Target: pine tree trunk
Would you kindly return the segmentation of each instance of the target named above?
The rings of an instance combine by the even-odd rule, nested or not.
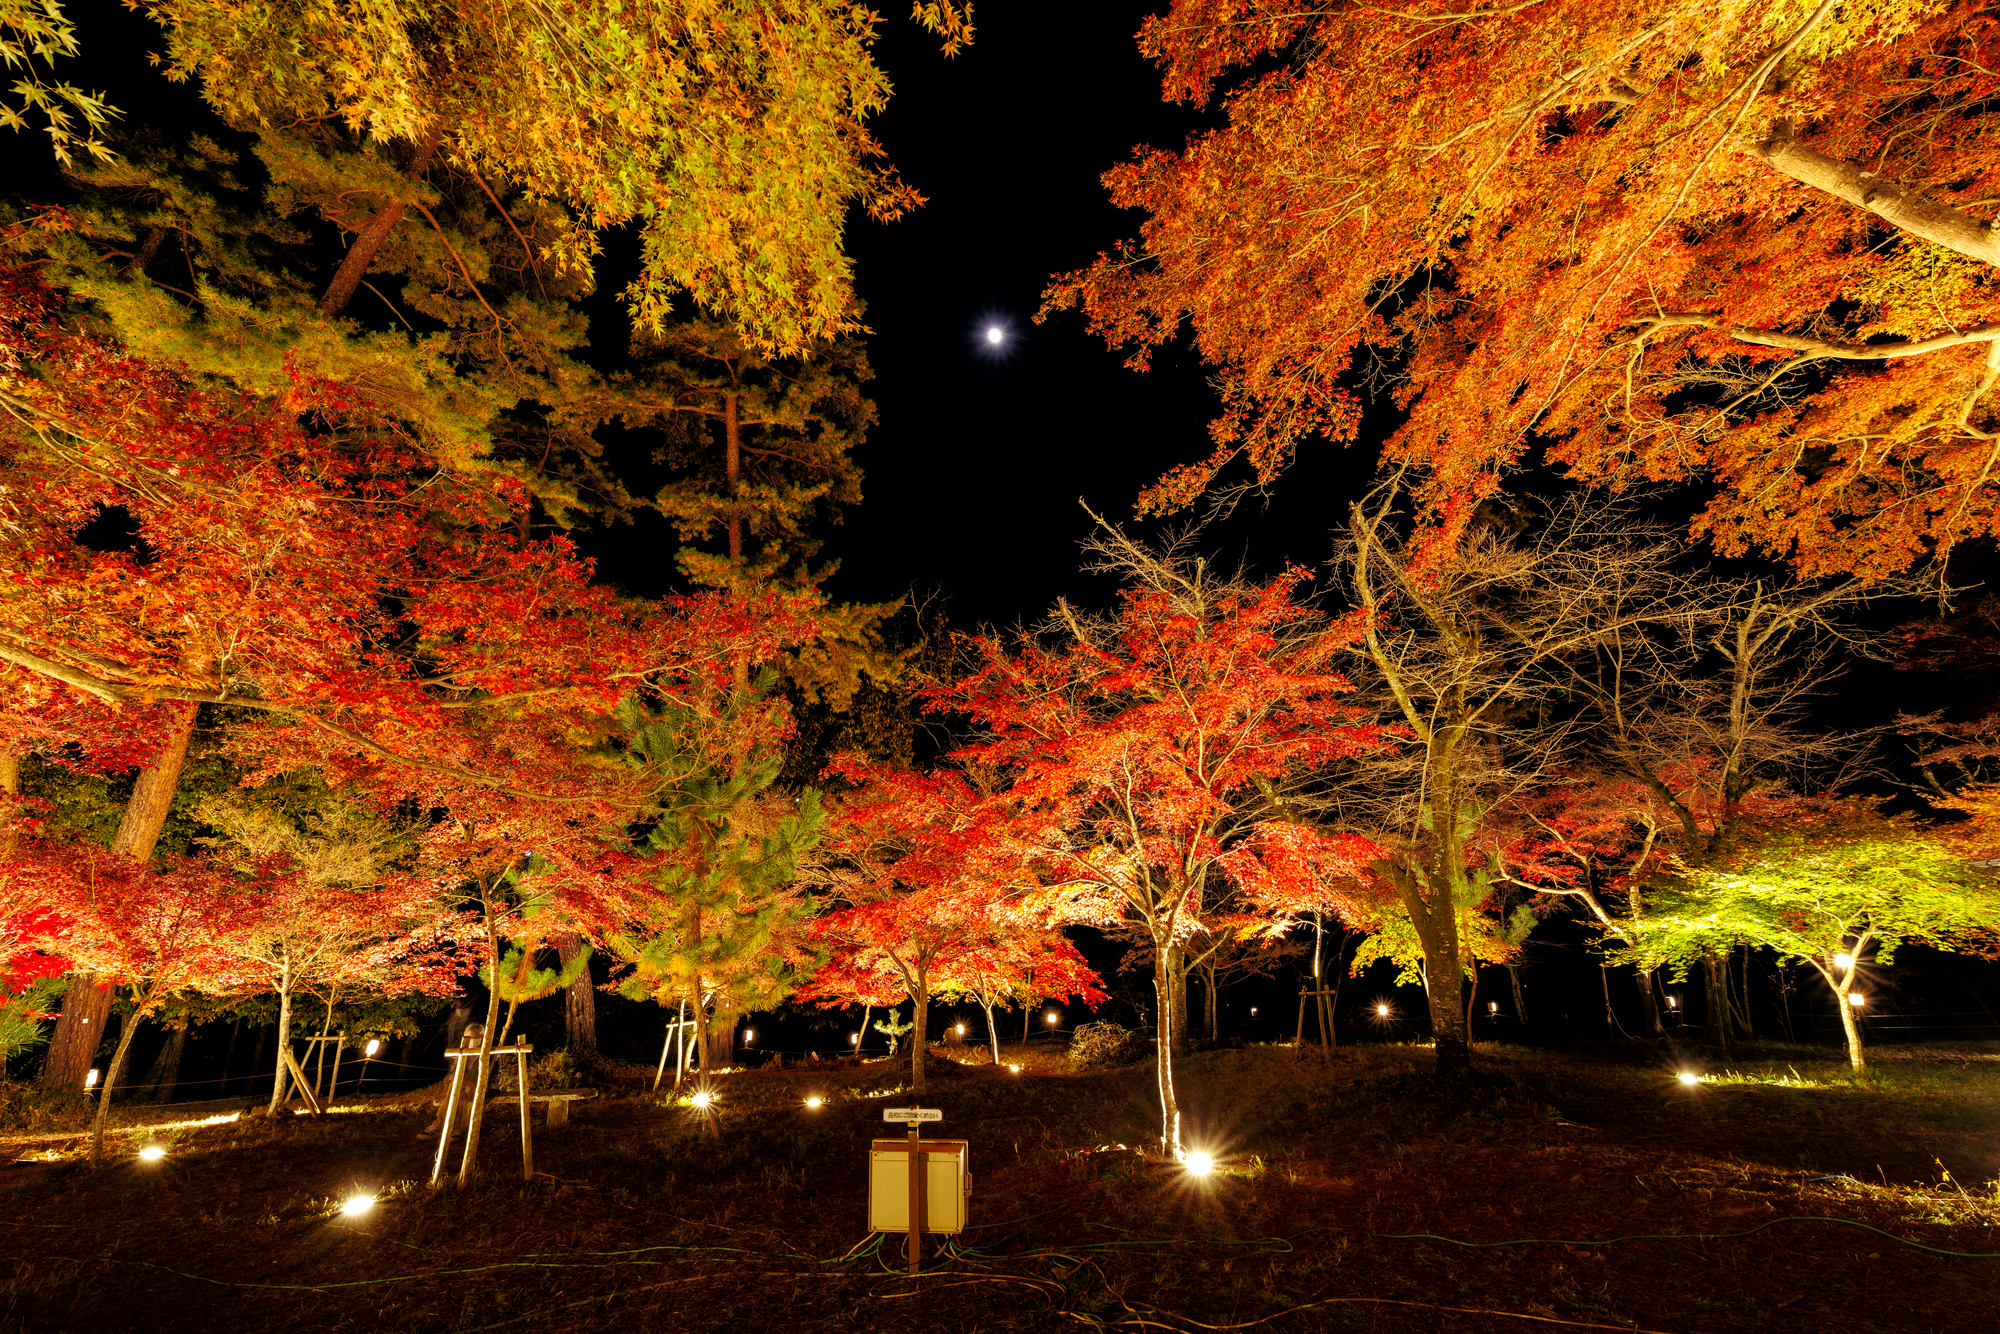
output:
[[[110,847],[112,853],[142,861],[150,860],[171,809],[199,708],[189,703],[169,706],[170,728],[151,764],[140,769]],[[50,1088],[80,1088],[102,1039],[110,1004],[109,990],[99,990],[95,974],[81,973],[73,975],[46,1054],[41,1083]]]
[[[1527,1028],[1529,1016],[1526,1005],[1520,967],[1510,963],[1507,967],[1513,997],[1516,1007],[1516,1018],[1523,1030]]]
[[[167,1039],[144,1079],[147,1101],[154,1103],[171,1103],[177,1090],[179,1072],[188,1033],[187,1027],[170,1030]]]
[[[718,1073],[733,1068],[735,1061],[737,1014],[729,1014],[725,1023],[723,1014],[718,1012],[710,1033],[709,1042],[711,1065]]]
[[[565,1012],[568,1049],[573,1053],[597,1051],[595,991],[588,964],[565,991]],[[564,936],[557,944],[564,968],[572,965],[578,952],[584,948],[581,937]]]
[[[344,312],[363,281],[376,255],[406,211],[407,204],[401,199],[388,200],[362,224],[319,304],[320,313],[337,317]],[[443,137],[440,129],[423,141],[405,174],[406,179],[414,181],[425,172]]]

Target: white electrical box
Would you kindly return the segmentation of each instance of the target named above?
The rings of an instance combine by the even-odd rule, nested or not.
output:
[[[923,1181],[922,1231],[955,1234],[966,1227],[968,1182],[966,1140],[919,1139],[924,1166]],[[872,1140],[869,1169],[869,1226],[872,1231],[906,1233],[909,1229],[909,1140],[900,1138]]]

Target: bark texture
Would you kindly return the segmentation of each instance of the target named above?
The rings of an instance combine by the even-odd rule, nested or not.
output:
[[[572,1052],[593,1052],[597,1051],[595,990],[587,964],[585,970],[566,988],[564,1001],[568,1049]],[[564,968],[569,968],[584,945],[579,937],[567,936],[557,944]]]
[[[1788,125],[1779,124],[1772,137],[1756,145],[1755,155],[1774,169],[1876,215],[1892,225],[1922,239],[1986,263],[2000,264],[2000,238],[1986,220],[1931,200],[1853,164],[1831,158],[1797,141]]]
[[[344,312],[367,274],[375,256],[407,209],[407,202],[399,197],[384,203],[362,224],[319,304],[320,313],[336,317]],[[442,139],[441,132],[435,132],[419,145],[418,151],[406,173],[406,179],[414,181],[426,171]]]

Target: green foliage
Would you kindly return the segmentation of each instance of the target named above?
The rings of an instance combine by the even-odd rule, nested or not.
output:
[[[1912,820],[1880,816],[1861,803],[1844,803],[1813,819],[1798,821],[1760,835],[1709,866],[1690,866],[1648,897],[1643,940],[1624,949],[1620,958],[1647,967],[1668,966],[1677,979],[1710,950],[1757,945],[1825,968],[1834,955],[1874,941],[1877,961],[1886,965],[1899,945],[1910,941],[1943,950],[1987,947],[2000,937],[2000,885],[1992,873],[1971,868],[1964,855]]]
[[[63,992],[65,981],[61,978],[42,978],[13,995],[0,990],[0,1076],[13,1057],[39,1048],[49,1040],[44,1017]]]
[[[48,82],[41,70],[57,58],[77,55],[78,47],[74,25],[66,18],[58,0],[0,0],[0,68],[16,77],[8,90],[16,101],[0,101],[0,126],[19,131],[29,128],[29,116],[40,116],[58,162],[69,166],[79,151],[103,161],[111,155],[100,136],[117,113],[102,97],[65,82]]]
[[[497,988],[493,980],[493,970],[490,965],[479,969],[478,976],[482,985],[497,990],[501,999],[511,1004],[520,1004],[542,999],[568,987],[587,969],[592,952],[586,947],[579,949],[569,962],[553,968],[535,968],[530,966],[532,951],[511,948],[501,959]]]

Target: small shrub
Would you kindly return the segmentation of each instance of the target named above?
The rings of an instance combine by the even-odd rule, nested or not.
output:
[[[531,1090],[546,1091],[608,1086],[614,1084],[624,1072],[618,1068],[620,1064],[593,1052],[572,1052],[565,1048],[551,1050],[532,1059],[529,1065],[529,1081]]]
[[[93,1101],[80,1091],[67,1089],[53,1090],[30,1083],[0,1082],[0,1129],[33,1133],[75,1130],[89,1125],[94,1109]]]
[[[1083,1025],[1075,1030],[1068,1051],[1070,1062],[1080,1069],[1099,1069],[1131,1064],[1146,1057],[1150,1053],[1151,1042],[1141,1034],[1107,1021]]]

